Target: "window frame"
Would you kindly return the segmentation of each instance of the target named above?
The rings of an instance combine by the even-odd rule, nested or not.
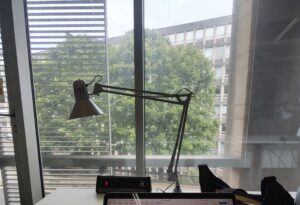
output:
[[[44,190],[40,151],[36,117],[34,97],[34,92],[32,84],[31,66],[29,58],[29,40],[28,29],[25,14],[25,2],[21,1],[16,1],[4,0],[0,2],[0,15],[3,50],[3,54],[7,84],[7,89],[11,119],[15,157],[15,164],[17,172],[20,197],[21,204],[34,204],[45,196]]]

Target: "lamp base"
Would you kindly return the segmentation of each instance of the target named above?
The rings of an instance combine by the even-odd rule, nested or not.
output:
[[[181,187],[180,186],[178,182],[176,182],[176,185],[173,191],[173,193],[182,193]]]

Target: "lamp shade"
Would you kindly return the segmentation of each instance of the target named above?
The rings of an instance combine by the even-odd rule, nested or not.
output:
[[[103,114],[103,111],[98,107],[97,106],[94,102],[89,99],[85,100],[83,100],[75,102],[71,113],[69,119],[74,119],[79,118],[86,117],[94,115],[99,115]]]
[[[83,80],[78,80],[73,82],[73,87],[75,99],[75,103],[74,105],[71,113],[69,119],[73,119],[91,116],[94,115],[99,115],[103,114],[103,112],[94,102],[89,99],[89,95],[87,90],[87,86]]]

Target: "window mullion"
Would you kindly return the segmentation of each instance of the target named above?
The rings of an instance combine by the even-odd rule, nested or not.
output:
[[[140,90],[144,90],[144,0],[134,0],[134,59],[135,67],[134,71],[135,79],[135,89]],[[136,98],[135,101],[135,111],[136,133],[136,168],[137,166],[136,174],[141,176],[145,174],[145,146],[144,111],[144,100]]]
[[[12,124],[14,148],[15,152],[15,157],[19,188],[21,204],[33,204],[39,201],[43,195],[43,190],[40,155],[38,147],[38,141],[36,129],[36,123],[34,113],[34,104],[33,100],[28,48],[28,43],[26,33],[26,25],[24,9],[24,1],[19,1],[3,0],[1,3],[0,8],[3,45],[3,53],[7,83],[9,106],[11,112],[14,116],[11,118]]]

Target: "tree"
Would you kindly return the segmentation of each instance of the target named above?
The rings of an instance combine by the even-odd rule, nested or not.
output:
[[[105,115],[73,121],[67,121],[73,101],[72,82],[78,78],[90,81],[94,75],[99,74],[106,76],[105,53],[103,49],[103,42],[84,36],[77,36],[67,35],[66,40],[52,49],[40,54],[38,59],[33,60],[33,69],[38,111],[38,120],[40,127],[40,133],[44,148],[52,152],[62,145],[73,154],[108,154],[108,109],[104,106]],[[215,138],[217,133],[218,123],[214,117],[214,108],[213,103],[215,86],[210,61],[205,57],[200,49],[192,45],[184,46],[173,46],[165,37],[153,30],[146,30],[145,48],[146,52],[145,61],[146,72],[145,87],[148,90],[170,93],[178,92],[182,88],[191,89],[198,97],[192,100],[187,121],[186,132],[183,147],[183,154],[200,154],[208,151],[216,146]],[[148,154],[169,154],[173,147],[182,107],[159,102],[146,101],[146,148]],[[111,119],[113,152],[120,154],[135,154],[134,98],[111,95]],[[119,42],[111,43],[108,48],[110,84],[123,87],[133,87],[134,83],[133,44],[133,33],[129,32],[119,40]],[[97,104],[107,105],[107,95],[95,98]],[[59,136],[59,141],[54,139]],[[101,82],[105,84],[107,79]]]
[[[182,150],[184,154],[201,154],[210,150],[216,147],[216,136],[218,127],[218,123],[215,119],[214,114],[214,104],[213,104],[215,89],[214,78],[214,74],[211,68],[211,62],[206,58],[201,50],[195,46],[191,45],[185,46],[174,46],[164,37],[154,30],[146,30],[145,47],[145,74],[146,72],[145,86],[146,90],[157,91],[167,93],[174,93],[183,88],[191,90],[196,94],[197,98],[192,100],[187,121],[186,132]],[[173,106],[169,104],[147,100],[146,103],[146,146],[147,154],[169,154],[173,147],[178,127],[182,107],[175,105]],[[110,62],[109,66],[110,70],[111,83],[121,86],[133,87],[133,32],[128,32],[119,43],[111,45],[109,49]],[[134,99],[126,97],[122,98],[117,97],[112,99],[112,107],[117,106],[117,111],[112,110],[112,121],[113,127],[112,131],[113,141],[117,141],[130,142],[127,146],[123,144],[116,148],[119,150],[125,150],[124,154],[128,151],[134,152],[134,143],[135,139],[134,130],[134,120],[129,121],[124,119],[133,119],[134,115]]]
[[[55,47],[44,52],[38,53],[33,55],[33,74],[35,85],[35,90],[37,109],[37,116],[41,141],[42,150],[44,153],[57,154],[109,154],[107,143],[109,142],[107,129],[108,125],[108,118],[107,114],[98,117],[86,118],[75,120],[68,120],[70,112],[74,103],[72,84],[74,80],[81,79],[89,81],[97,74],[106,75],[105,66],[105,54],[103,51],[104,43],[96,39],[90,38],[86,36],[73,36],[67,33],[65,41],[59,44]],[[99,104],[103,103],[107,104],[107,96],[103,95],[96,99]]]

